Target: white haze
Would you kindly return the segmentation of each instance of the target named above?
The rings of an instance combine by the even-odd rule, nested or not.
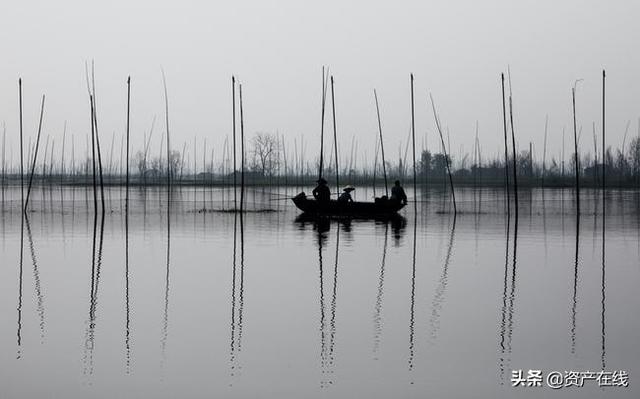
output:
[[[84,69],[86,61],[95,60],[99,125],[104,146],[109,149],[113,131],[116,135],[116,149],[125,125],[126,76],[132,76],[132,123],[133,147],[141,147],[142,136],[157,115],[154,149],[160,149],[159,134],[164,130],[161,67],[166,71],[170,104],[170,125],[174,149],[187,140],[190,149],[195,135],[212,143],[219,158],[224,137],[231,132],[230,75],[235,74],[243,83],[246,133],[279,132],[291,143],[303,133],[308,156],[315,155],[320,129],[321,66],[328,65],[336,80],[337,123],[343,156],[348,152],[352,136],[357,135],[361,151],[372,153],[377,128],[372,88],[378,88],[388,157],[396,158],[401,143],[407,140],[410,125],[409,72],[416,75],[416,120],[419,149],[426,134],[429,147],[436,146],[435,126],[428,102],[428,91],[433,93],[442,123],[450,130],[452,153],[471,152],[477,120],[484,155],[499,155],[503,140],[499,75],[511,66],[516,133],[521,150],[531,141],[541,155],[545,117],[549,115],[549,156],[559,156],[562,126],[567,128],[567,154],[571,136],[571,88],[575,79],[585,79],[578,85],[577,122],[583,129],[581,151],[593,151],[592,122],[601,134],[601,69],[607,68],[607,131],[609,144],[621,147],[625,126],[632,120],[630,134],[635,134],[640,112],[640,61],[638,24],[640,1],[513,1],[288,1],[103,1],[71,0],[49,1],[4,1],[0,15],[0,122],[5,122],[15,160],[18,130],[17,79],[24,78],[25,132],[34,137],[41,94],[47,93],[44,132],[61,141],[64,121],[68,123],[68,135],[75,135],[77,151],[84,151],[89,117]],[[325,131],[331,129],[329,112]]]

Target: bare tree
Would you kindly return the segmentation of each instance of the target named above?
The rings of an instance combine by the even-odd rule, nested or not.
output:
[[[262,133],[258,132],[252,139],[253,149],[253,154],[255,158],[256,166],[263,176],[272,176],[277,170],[279,166],[279,154],[280,149],[278,144],[278,140],[276,135],[268,133]]]

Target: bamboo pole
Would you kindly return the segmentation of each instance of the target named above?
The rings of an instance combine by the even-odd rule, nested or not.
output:
[[[516,219],[516,224],[518,219],[518,196],[517,173],[517,158],[516,149],[515,134],[513,120],[513,111],[512,96],[511,87],[510,70],[509,72],[509,107],[510,121],[512,141],[513,161],[514,188],[515,213]]]
[[[129,286],[129,195],[130,173],[130,97],[131,79],[128,75],[127,82],[127,104],[126,127],[126,158],[125,167],[126,171],[125,190],[125,287],[126,331],[125,338],[127,372],[129,371],[130,353],[129,341],[130,337],[130,332],[129,328],[130,324]],[[120,169],[120,174],[123,172]]]
[[[20,171],[21,193],[21,211],[23,215],[25,210],[24,203],[24,161],[23,128],[23,116],[22,93],[22,81],[20,77],[18,82],[19,88],[19,122],[20,144]]]
[[[415,141],[415,126],[414,103],[414,77],[412,73],[411,76],[411,115],[412,137],[412,145],[413,167],[413,181],[414,197],[417,198],[417,186],[416,167],[416,163],[415,148],[416,150]],[[417,211],[417,203],[414,199],[414,211]]]
[[[167,130],[167,187],[171,192],[171,145],[169,133],[169,97],[167,94],[167,80],[164,74],[164,70],[162,70],[162,84],[164,88],[164,107],[165,127]],[[169,204],[166,205],[169,206]]]
[[[510,199],[509,188],[508,165],[508,154],[507,127],[506,112],[505,89],[505,82],[504,73],[501,74],[502,96],[503,119],[504,135],[504,144],[505,166],[505,189],[506,201],[507,213],[510,217]]]
[[[565,170],[565,126],[563,126],[562,133],[562,162],[561,172],[562,180],[563,184],[564,184]]]
[[[103,166],[102,162],[98,128],[97,117],[97,111],[95,91],[95,77],[93,69],[93,62],[92,64],[92,89],[93,99],[92,103],[93,113],[92,112],[95,135],[95,140],[96,150],[98,158],[98,171],[100,184],[101,200],[101,204],[104,212],[105,206],[104,183],[103,174]]]
[[[605,125],[605,86],[606,74],[603,68],[602,75],[602,192],[603,220],[604,222],[605,202],[605,194],[606,186],[605,182],[606,174],[606,156]],[[603,226],[603,233],[604,231],[604,224]],[[604,246],[604,239],[603,241],[603,248]]]
[[[244,195],[245,173],[245,160],[244,137],[243,109],[242,92],[242,84],[239,84],[239,94],[240,116],[240,131],[241,153],[241,177],[240,200],[240,211],[242,215],[244,208]]]
[[[35,170],[40,140],[42,123],[44,107],[45,99],[45,94],[42,97],[41,109],[37,136],[35,149],[28,187],[24,207],[24,211],[26,211],[28,204]]]
[[[336,184],[338,198],[340,195],[339,175],[338,162],[338,147],[337,136],[336,121],[335,108],[334,85],[334,78],[335,77],[331,76],[331,89],[332,111],[333,130],[334,138],[335,163]]]
[[[373,193],[374,199],[376,196],[376,180],[377,164],[378,154],[379,140],[377,136],[376,135],[375,146],[374,155],[373,176],[372,181],[373,179]]]
[[[235,105],[236,107],[235,95],[236,91],[235,86],[235,78],[236,77],[232,76],[232,122],[233,144],[233,178],[234,200],[234,212],[237,211],[237,173],[236,156],[237,152],[236,147],[236,114]]]
[[[318,179],[322,178],[323,172],[323,154],[324,132],[325,109],[326,99],[326,95],[329,71],[327,67],[325,76],[325,68],[323,65],[322,70],[322,93],[321,116],[321,133],[320,154],[319,171],[319,175]]]
[[[386,164],[384,152],[384,148],[382,132],[381,122],[377,92],[374,88],[374,95],[376,107],[379,132],[382,162],[384,179],[385,185],[385,194],[388,199],[388,183],[386,169]]]
[[[6,127],[3,122],[3,132],[2,155],[2,205],[4,211],[5,200],[5,196],[6,176]]]
[[[63,180],[63,179],[65,175],[66,168],[65,167],[65,156],[66,138],[67,122],[65,119],[63,130],[62,154],[61,160],[60,179],[61,184]]]
[[[93,95],[90,94],[91,122],[91,132],[92,154],[92,179],[93,187],[94,207],[94,211],[97,216],[97,211],[98,207],[97,202],[96,179],[96,165],[95,142],[95,133],[94,116]]]
[[[130,171],[130,107],[130,99],[131,79],[128,75],[127,82],[127,105],[126,128],[126,163],[125,161],[126,169],[125,192],[125,216],[127,223],[127,228],[128,226],[129,197]],[[127,233],[128,235],[128,228]]]
[[[439,133],[441,139],[441,143],[443,148],[449,180],[454,208],[454,218],[457,214],[457,207],[454,188],[450,166],[449,157],[447,149],[445,145],[443,136],[439,120],[432,95],[430,93],[430,97],[435,120],[437,129]]]
[[[604,68],[602,71],[602,142],[603,157],[602,202],[602,267],[601,290],[601,351],[602,369],[605,369],[605,256],[606,242],[605,238],[606,228],[606,220],[605,216],[606,208],[605,204],[606,198],[605,194],[606,190],[605,185],[605,155],[604,157],[605,149],[605,84],[606,74]]]
[[[543,149],[543,154],[542,175],[542,187],[544,187],[544,181],[546,173],[546,159],[547,143],[548,123],[548,116],[547,114],[545,121],[545,131]]]
[[[596,132],[595,121],[593,121],[592,124],[593,135],[594,153],[594,162],[593,166],[594,170],[594,184],[597,185],[598,181],[598,165],[597,144],[597,137]]]
[[[579,164],[578,141],[576,123],[576,107],[575,102],[576,86],[579,81],[580,80],[576,80],[572,89],[572,104],[573,116],[574,138],[574,156],[575,154],[574,163],[575,170],[576,188],[576,197],[577,215],[580,216],[580,199]]]

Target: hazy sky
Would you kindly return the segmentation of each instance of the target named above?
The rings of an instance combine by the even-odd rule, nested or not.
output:
[[[585,128],[580,147],[585,151],[593,150],[592,124],[595,120],[600,135],[601,68],[607,68],[608,143],[620,146],[627,121],[631,121],[630,135],[636,135],[640,107],[640,29],[640,1],[543,0],[427,1],[192,1],[156,1],[21,0],[4,2],[0,14],[0,121],[4,121],[15,148],[18,122],[17,78],[24,78],[25,132],[35,136],[40,97],[44,92],[47,97],[44,132],[61,140],[64,121],[68,121],[68,133],[76,136],[76,145],[83,149],[89,126],[88,102],[84,74],[85,61],[96,60],[98,114],[103,142],[109,147],[113,131],[119,139],[125,125],[126,76],[132,76],[132,134],[137,147],[156,114],[156,136],[164,128],[161,65],[165,70],[169,90],[171,131],[175,148],[196,135],[216,144],[216,155],[231,127],[230,77],[234,73],[243,83],[246,133],[250,135],[257,131],[278,132],[290,139],[304,133],[310,155],[320,138],[321,65],[328,65],[335,77],[338,133],[345,154],[355,133],[362,147],[372,152],[377,128],[372,88],[379,92],[387,152],[396,158],[401,140],[406,142],[410,125],[409,72],[416,75],[416,120],[419,148],[428,132],[428,146],[436,145],[435,127],[428,100],[428,91],[433,93],[442,123],[449,129],[454,157],[462,146],[471,152],[477,120],[485,155],[501,152],[502,123],[499,75],[511,65],[516,132],[521,149],[533,141],[541,155],[545,116],[549,115],[549,152],[559,154],[563,126],[567,127],[567,146],[571,137],[571,87],[575,79],[585,79],[578,86],[577,123]]]

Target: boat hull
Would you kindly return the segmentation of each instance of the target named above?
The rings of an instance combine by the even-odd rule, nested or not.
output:
[[[391,215],[395,214],[405,206],[398,200],[382,198],[376,198],[374,202],[340,202],[336,200],[331,200],[327,202],[319,202],[315,200],[308,199],[304,193],[301,193],[292,199],[297,208],[307,214],[318,215],[332,215],[362,217],[372,217],[384,215]]]

